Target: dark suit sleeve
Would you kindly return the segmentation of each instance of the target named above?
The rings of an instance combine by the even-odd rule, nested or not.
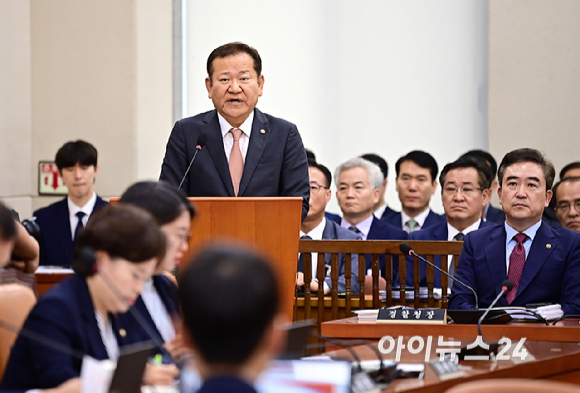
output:
[[[566,268],[564,273],[562,282],[560,302],[562,309],[566,315],[580,314],[580,243],[580,237],[574,236],[567,259]]]
[[[20,336],[13,349],[11,356],[2,385],[2,389],[22,388],[25,383],[31,388],[47,389],[55,387],[66,381],[79,375],[81,360],[63,352],[30,339]],[[49,339],[67,349],[71,350],[76,346],[73,341],[75,336],[71,327],[80,316],[72,315],[71,310],[63,306],[62,302],[50,300],[37,305],[30,314],[24,326],[28,330]]]
[[[465,238],[462,251],[459,260],[455,276],[459,280],[471,287],[477,292],[477,284],[475,275],[474,260],[474,250],[469,233]],[[466,288],[459,284],[455,283],[452,288],[452,294],[449,305],[449,309],[457,309],[474,310],[476,301],[473,293]]]
[[[279,196],[299,196],[303,198],[302,211],[302,222],[307,215],[309,208],[309,203],[310,191],[307,158],[301,138],[295,125],[293,124],[286,142],[280,181]]]
[[[164,180],[178,187],[187,169],[188,161],[188,157],[184,131],[181,122],[179,121],[175,123],[166,147],[166,151],[162,166],[161,172],[159,180]],[[188,178],[186,178],[182,187],[184,190],[188,190]]]

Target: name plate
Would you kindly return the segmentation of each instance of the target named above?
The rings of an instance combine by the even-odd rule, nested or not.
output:
[[[397,308],[395,309],[385,308],[379,310],[377,319],[377,323],[395,323],[399,324],[403,323],[412,324],[447,324],[447,309],[407,309]]]

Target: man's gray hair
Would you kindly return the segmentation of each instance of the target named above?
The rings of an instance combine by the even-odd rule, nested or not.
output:
[[[346,170],[357,168],[363,168],[367,172],[370,184],[373,189],[380,189],[384,180],[384,178],[379,166],[369,161],[359,157],[353,158],[341,164],[336,168],[334,176],[335,184],[339,187],[338,180],[341,174]]]

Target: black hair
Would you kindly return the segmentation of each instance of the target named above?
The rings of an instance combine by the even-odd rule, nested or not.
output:
[[[213,50],[208,58],[206,66],[209,78],[212,79],[214,70],[214,60],[217,58],[223,58],[237,55],[243,53],[247,54],[253,59],[253,67],[258,77],[261,75],[262,65],[262,60],[257,50],[244,43],[238,42],[233,42],[231,43],[225,44]]]
[[[166,250],[166,239],[164,234],[150,214],[143,209],[125,204],[104,206],[91,216],[87,224],[80,232],[76,241],[72,265],[73,270],[81,275],[89,276],[95,273],[87,267],[84,252],[89,248],[95,251],[102,251],[106,253],[112,258],[121,258],[134,263],[142,263],[152,259],[163,260]]]
[[[55,162],[59,171],[61,171],[65,168],[73,167],[78,164],[85,166],[97,166],[98,153],[94,146],[87,142],[80,140],[65,143],[56,153]]]
[[[0,202],[0,239],[6,241],[10,241],[16,239],[17,235],[17,229],[15,219],[12,211],[5,206],[4,203]],[[4,262],[5,261],[0,261],[0,264]]]
[[[500,164],[498,171],[498,181],[501,188],[502,185],[503,177],[508,167],[517,163],[529,162],[534,163],[541,167],[542,171],[543,171],[546,183],[546,190],[551,190],[555,176],[555,170],[553,164],[548,160],[545,157],[541,152],[535,149],[527,148],[520,148],[522,149],[517,149],[510,152],[505,155]]]
[[[567,182],[580,182],[580,177],[576,176],[572,177],[570,177],[563,179],[559,181],[554,185],[552,189],[553,195],[551,201],[554,201],[554,207],[557,203],[557,190],[562,183]]]
[[[310,150],[306,148],[305,147],[305,152],[308,160],[311,160],[316,161],[316,157],[314,153]]]
[[[491,170],[485,161],[479,158],[467,156],[463,156],[455,161],[446,165],[441,172],[439,179],[439,182],[442,188],[443,188],[445,182],[446,176],[448,172],[455,169],[466,168],[473,168],[477,171],[478,175],[478,184],[480,188],[485,189],[489,189],[491,186]]]
[[[563,167],[559,174],[560,181],[561,180],[563,180],[566,176],[566,172],[567,172],[574,169],[580,169],[580,163],[578,160],[577,162],[573,162]]]
[[[383,158],[376,154],[372,153],[368,153],[368,154],[361,155],[360,157],[369,161],[379,166],[383,175],[385,179],[388,177],[388,165],[386,161]]]
[[[434,158],[430,154],[423,151],[416,150],[410,152],[406,155],[402,157],[395,163],[396,174],[399,178],[400,168],[402,163],[406,161],[411,161],[418,165],[418,166],[422,168],[429,169],[431,176],[431,182],[434,182],[436,180],[438,172],[438,166]]]
[[[142,208],[150,213],[155,219],[160,226],[173,222],[186,210],[189,214],[191,220],[195,215],[195,209],[182,191],[177,189],[174,185],[164,181],[141,181],[130,186],[122,195],[119,202],[133,205]]]
[[[278,312],[279,302],[279,294],[276,276],[270,264],[261,256],[238,245],[216,244],[204,249],[196,256],[190,262],[179,278],[179,296],[182,307],[184,324],[201,356],[208,364],[218,364],[241,365],[250,358],[260,343],[266,330]]]
[[[308,165],[309,167],[313,167],[321,171],[324,175],[327,181],[327,184],[322,186],[325,186],[326,188],[330,188],[331,186],[332,177],[330,172],[327,167],[323,166],[325,165],[320,164],[313,160],[309,159],[308,161]]]
[[[469,157],[475,157],[483,159],[490,168],[492,173],[491,182],[495,178],[498,168],[497,163],[493,156],[490,153],[483,150],[475,149],[477,150],[471,150],[463,154],[460,158]]]

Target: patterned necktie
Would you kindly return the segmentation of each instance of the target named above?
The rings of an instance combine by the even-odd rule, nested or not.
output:
[[[348,230],[357,234],[361,236],[362,236],[362,232],[355,226],[350,226],[348,229]]]
[[[78,219],[77,225],[75,229],[74,240],[76,240],[79,232],[81,231],[84,226],[82,220],[85,215],[86,215],[84,212],[80,211],[76,213],[76,216]]]
[[[235,196],[238,196],[239,188],[240,181],[242,176],[244,165],[243,159],[240,147],[239,142],[242,132],[239,128],[233,128],[229,131],[233,134],[233,145],[230,153],[229,162],[229,168],[234,190]]]
[[[515,297],[517,293],[525,262],[525,249],[523,244],[527,238],[527,234],[519,233],[513,236],[517,243],[510,256],[509,265],[508,276],[507,278],[512,281],[514,285],[511,291],[507,295],[507,300],[508,304],[511,304]]]
[[[452,276],[454,276],[455,272],[455,259],[453,256],[451,259],[451,263],[449,267],[449,271],[448,273]],[[453,238],[454,241],[463,241],[465,237],[465,236],[462,232],[458,232]],[[453,280],[449,280],[448,287],[449,288],[453,287],[454,282]]]
[[[411,218],[411,219],[406,222],[406,226],[407,225],[409,229],[409,233],[412,233],[415,229],[415,228],[418,224],[418,222]]]

